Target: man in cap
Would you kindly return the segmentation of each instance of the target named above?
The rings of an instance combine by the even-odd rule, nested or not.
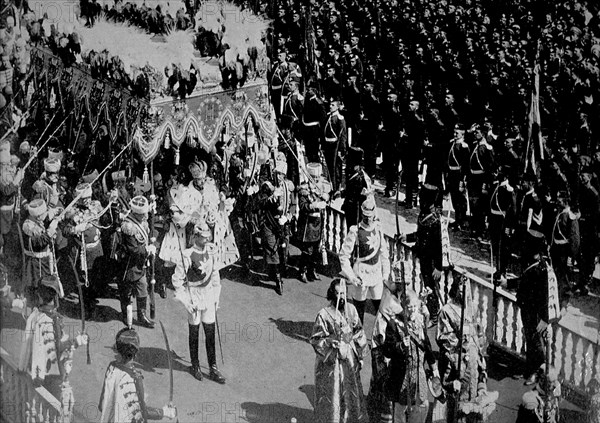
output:
[[[154,328],[154,322],[149,319],[146,314],[148,291],[148,286],[146,273],[148,258],[156,253],[156,246],[151,243],[148,222],[148,215],[150,207],[147,199],[142,196],[136,196],[130,202],[130,212],[121,225],[122,241],[122,253],[121,262],[126,264],[125,274],[123,283],[119,284],[121,309],[123,320],[126,326],[131,328],[133,323],[133,307],[131,296],[135,295],[137,302],[137,316],[139,325],[150,328]]]
[[[487,142],[483,134],[483,130],[480,126],[476,124],[471,129],[474,134],[476,144],[473,149],[469,161],[470,169],[469,192],[471,200],[472,229],[475,237],[482,241],[485,229],[485,218],[488,214],[489,196],[490,191],[496,164],[493,147]]]
[[[559,405],[561,394],[561,385],[558,376],[558,371],[552,366],[548,372],[543,364],[537,371],[538,377],[538,382],[531,391],[526,392],[522,397],[522,401],[519,407],[516,423],[557,423],[559,420]]]
[[[284,84],[289,72],[287,58],[287,51],[283,49],[277,52],[278,61],[270,77],[271,89],[271,101],[276,114],[277,119],[279,120],[281,113],[282,101]]]
[[[287,82],[289,86],[289,92],[285,98],[282,107],[281,124],[289,129],[298,137],[300,134],[300,120],[303,114],[303,109],[304,97],[299,90],[300,78],[295,76],[289,76]]]
[[[322,147],[323,152],[334,192],[339,191],[343,185],[343,180],[342,169],[345,158],[347,146],[347,129],[345,119],[339,112],[340,106],[340,100],[332,98],[329,106],[330,110],[327,120],[324,126],[324,135]]]
[[[7,140],[0,144],[0,254],[3,254],[7,239],[10,239],[11,234],[15,234],[16,230],[13,226],[13,221],[16,201],[19,187],[23,179],[23,172],[17,169],[15,163],[16,156],[11,156],[10,151],[10,142]],[[13,251],[13,255],[18,255]]]
[[[124,328],[117,333],[115,349],[118,355],[116,359],[109,364],[105,374],[102,391],[98,407],[101,413],[100,422],[105,423],[141,423],[150,420],[160,420],[166,417],[170,419],[176,418],[177,414],[176,410],[171,403],[160,408],[151,407],[146,404],[144,391],[143,376],[140,371],[135,368],[134,361],[140,348],[140,339],[136,331],[130,328]]]
[[[389,378],[385,386],[387,399],[395,403],[393,409],[393,422],[399,422],[408,421],[413,422],[425,422],[429,411],[429,391],[427,385],[426,363],[434,377],[440,377],[436,362],[427,331],[427,313],[424,314],[418,294],[412,290],[407,290],[405,301],[407,309],[393,315],[386,327],[385,341],[382,349],[383,353],[389,360]]]
[[[507,168],[500,168],[495,182],[490,200],[489,230],[493,257],[492,258],[496,270],[493,276],[494,283],[506,283],[506,272],[510,255],[511,244],[510,240],[514,231],[516,220],[516,195],[513,187],[509,184]]]
[[[62,203],[62,198],[64,195],[63,189],[59,184],[59,173],[61,166],[61,161],[57,158],[53,158],[49,157],[44,160],[44,171],[41,176],[33,185],[34,195],[32,199],[43,199],[47,205],[48,211],[48,216],[51,220],[58,214],[60,213],[60,208],[64,207]]]
[[[307,166],[307,172],[311,179],[307,182],[300,185],[298,193],[298,200],[299,214],[297,228],[297,237],[301,244],[300,271],[300,280],[303,282],[320,280],[315,271],[316,264],[319,259],[319,250],[323,234],[323,230],[324,218],[323,214],[329,200],[329,192],[332,188],[321,181],[322,167],[320,163],[309,163]]]
[[[405,120],[404,128],[405,136],[402,140],[401,145],[401,158],[404,172],[403,178],[406,182],[405,208],[409,209],[413,207],[418,194],[419,172],[419,161],[421,157],[424,145],[425,135],[425,127],[424,120],[421,114],[419,101],[411,98],[409,105],[409,112]]]
[[[361,111],[359,119],[360,134],[358,138],[358,146],[363,149],[364,153],[365,167],[366,172],[371,176],[375,175],[376,167],[376,159],[378,143],[378,132],[381,121],[381,112],[380,103],[374,91],[374,81],[370,80],[365,80],[361,98]]]
[[[92,314],[97,302],[97,297],[101,288],[99,269],[94,267],[96,260],[104,256],[101,240],[101,234],[99,222],[102,216],[110,207],[112,202],[116,200],[117,191],[112,194],[108,206],[104,209],[98,200],[92,200],[92,186],[88,183],[80,183],[75,189],[74,196],[79,198],[78,202],[66,212],[62,234],[69,238],[70,247],[69,258],[73,266],[73,271],[77,271],[76,279],[83,285],[83,292],[84,298],[79,300],[84,301],[86,313]]]
[[[35,384],[41,384],[58,399],[62,398],[61,385],[67,380],[72,367],[72,358],[73,350],[79,346],[87,344],[88,338],[86,334],[79,334],[73,339],[69,339],[68,333],[64,329],[63,317],[57,311],[58,304],[57,299],[61,292],[60,283],[56,275],[50,275],[42,278],[37,290],[38,306],[34,308],[32,313],[27,320],[25,332],[25,340],[22,346],[19,361],[19,370],[26,372],[31,376]]]
[[[460,229],[465,225],[467,216],[468,201],[466,189],[467,174],[469,170],[469,159],[470,153],[469,148],[464,139],[465,131],[463,124],[456,124],[454,131],[454,137],[451,142],[450,149],[448,153],[446,175],[446,186],[452,202],[452,205],[455,211],[455,217],[454,228]]]
[[[342,275],[347,278],[351,286],[350,293],[362,323],[363,321],[367,298],[372,299],[373,309],[377,312],[383,293],[384,285],[388,280],[390,272],[388,244],[385,238],[380,224],[376,218],[376,206],[373,197],[369,196],[361,205],[361,221],[356,225],[350,227],[342,245],[339,256]]]
[[[307,92],[307,95],[304,103],[302,119],[303,129],[303,141],[306,151],[306,157],[309,162],[315,162],[319,160],[319,154],[322,135],[323,134],[322,127],[326,119],[326,114],[324,104],[317,94],[317,90],[313,87],[310,87]]]
[[[178,261],[172,278],[172,282],[175,289],[175,298],[184,305],[188,314],[189,346],[192,365],[189,372],[200,381],[204,378],[200,368],[198,355],[199,327],[201,321],[204,328],[207,356],[210,370],[209,378],[217,383],[224,384],[226,380],[220,372],[217,365],[215,336],[216,332],[216,315],[218,307],[221,288],[216,247],[212,242],[212,232],[205,221],[195,225],[193,234],[191,234],[192,246],[182,252],[182,261]]]
[[[518,217],[517,238],[521,244],[521,262],[525,265],[537,253],[546,251],[546,240],[543,227],[544,217],[542,202],[537,193],[536,188],[537,179],[535,175],[527,173],[523,177],[521,188],[522,193],[520,201],[518,201]]]
[[[382,164],[386,179],[385,196],[389,197],[393,195],[394,188],[400,189],[396,185],[398,177],[398,168],[400,160],[400,139],[404,134],[401,130],[402,120],[398,105],[398,95],[394,92],[390,91],[387,95],[386,103],[382,107],[382,140],[380,144],[380,149],[383,156],[383,162]]]
[[[22,228],[24,245],[25,267],[25,272],[23,276],[23,288],[16,290],[18,294],[25,294],[30,301],[35,300],[34,290],[38,287],[40,279],[56,274],[56,260],[53,249],[53,239],[56,234],[56,229],[52,226],[47,227],[48,211],[45,201],[41,199],[34,199],[28,205],[28,216],[23,223]]]
[[[359,208],[369,196],[373,196],[374,191],[371,179],[364,169],[364,151],[360,148],[354,147],[350,147],[347,159],[347,179],[346,188],[344,192],[344,202],[341,209],[345,214],[347,227],[352,226],[358,223],[360,215]]]

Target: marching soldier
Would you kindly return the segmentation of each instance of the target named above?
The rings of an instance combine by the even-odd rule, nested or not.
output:
[[[482,128],[478,125],[474,125],[472,129],[474,133],[476,144],[471,153],[469,161],[470,169],[470,182],[469,193],[471,200],[471,210],[473,230],[474,236],[478,237],[480,241],[483,241],[485,226],[485,218],[488,213],[487,206],[489,203],[489,192],[492,182],[492,176],[495,170],[495,161],[493,148],[485,139]]]
[[[559,299],[561,308],[566,308],[571,295],[571,285],[569,265],[569,257],[573,262],[577,258],[580,246],[579,215],[572,211],[569,204],[568,192],[564,191],[559,191],[557,195],[558,207],[553,223],[552,230],[549,239],[549,247],[550,255],[557,279],[559,294]]]
[[[373,191],[372,182],[364,167],[364,154],[362,148],[350,147],[347,162],[348,167],[352,166],[348,173],[347,183],[344,195],[344,202],[341,209],[345,214],[347,227],[358,224],[359,218],[359,209],[368,196],[373,196]]]
[[[307,91],[303,109],[302,121],[303,127],[303,141],[306,151],[306,157],[309,162],[318,162],[321,139],[323,135],[322,126],[326,119],[326,114],[324,105],[321,99],[318,97],[316,89],[311,87]]]
[[[56,234],[56,230],[54,226],[47,226],[48,210],[45,201],[41,199],[34,199],[28,205],[28,216],[22,226],[24,249],[23,253],[25,257],[25,272],[23,276],[23,291],[17,290],[17,294],[25,294],[28,301],[35,300],[34,292],[37,288],[40,280],[56,273],[56,260],[53,248],[53,239]]]
[[[134,361],[140,348],[140,340],[138,335],[133,329],[125,328],[117,332],[115,349],[118,354],[117,359],[109,364],[105,374],[102,391],[98,407],[101,414],[100,423],[141,423],[151,420],[160,420],[166,417],[173,420],[176,416],[176,409],[170,404],[163,406],[162,409],[148,406],[145,401],[143,377],[140,371],[135,368]]]
[[[78,282],[84,285],[83,293],[86,313],[92,314],[96,304],[99,286],[98,275],[94,270],[94,264],[96,260],[104,255],[101,239],[99,220],[108,209],[115,198],[113,194],[108,206],[104,209],[99,201],[92,199],[92,186],[88,183],[81,183],[75,189],[75,197],[80,196],[79,200],[73,208],[67,211],[65,217],[66,221],[63,230],[64,235],[70,237],[72,247],[70,257],[73,266],[73,270],[78,272],[77,278]]]
[[[33,379],[35,384],[41,384],[58,399],[66,399],[61,397],[62,385],[67,379],[70,372],[73,350],[79,346],[87,344],[88,339],[86,334],[79,334],[73,339],[68,339],[68,334],[64,332],[63,318],[57,311],[56,299],[61,290],[60,283],[56,275],[42,277],[37,292],[39,303],[27,320],[25,334],[25,341],[22,345],[19,364],[19,369],[28,373]]]
[[[524,174],[522,185],[524,194],[521,199],[518,214],[518,238],[522,245],[521,258],[522,264],[527,265],[531,257],[538,252],[545,250],[546,242],[543,225],[543,207],[540,199],[535,189],[536,176],[531,174]]]
[[[216,246],[212,241],[212,233],[206,222],[201,222],[195,226],[192,238],[192,246],[182,252],[183,260],[178,262],[172,280],[175,291],[175,298],[184,305],[188,313],[189,337],[189,346],[192,365],[189,372],[196,378],[201,381],[203,377],[199,364],[198,350],[199,346],[199,326],[201,322],[204,328],[206,348],[210,371],[209,378],[217,383],[224,384],[226,380],[220,372],[217,365],[215,336],[216,332],[216,314],[218,307],[221,288],[220,276],[217,267],[218,263]]]
[[[322,148],[334,192],[338,192],[343,184],[343,180],[342,169],[347,147],[347,134],[346,123],[343,116],[339,112],[340,103],[339,99],[332,98],[330,104],[330,111],[324,127],[324,141]]]
[[[307,171],[312,180],[301,185],[298,194],[298,199],[299,215],[297,229],[298,233],[297,237],[301,244],[300,271],[300,280],[305,283],[309,281],[321,280],[315,272],[316,263],[319,259],[319,252],[322,239],[323,223],[324,225],[323,213],[329,200],[329,187],[321,182],[322,166],[318,163],[309,163],[307,166]]]
[[[130,202],[130,212],[121,225],[122,241],[122,250],[123,256],[120,261],[126,264],[125,274],[123,283],[119,285],[121,309],[124,322],[129,329],[133,325],[133,308],[131,296],[135,295],[137,302],[137,316],[139,325],[150,328],[154,328],[154,322],[149,319],[146,314],[148,291],[148,285],[146,273],[148,257],[156,253],[156,246],[151,243],[148,224],[148,215],[150,207],[147,199],[142,196],[136,196]]]
[[[464,139],[465,132],[463,124],[456,124],[454,131],[454,137],[448,154],[446,176],[446,188],[450,196],[455,213],[455,220],[453,227],[459,230],[463,228],[466,222],[468,204],[466,180],[469,169],[469,158],[470,154],[468,146]]]
[[[363,322],[367,297],[371,298],[374,310],[378,310],[381,300],[385,283],[388,279],[390,273],[388,245],[386,241],[380,224],[376,219],[376,206],[373,198],[369,197],[361,204],[361,221],[356,225],[350,227],[341,248],[339,257],[342,273],[351,286],[351,295],[361,321]]]
[[[506,283],[506,272],[510,255],[510,238],[514,230],[516,211],[516,199],[513,187],[510,186],[506,169],[501,168],[498,174],[498,179],[495,183],[495,187],[490,200],[490,220],[489,228],[493,260],[496,270],[493,276],[494,283]]]
[[[7,239],[16,232],[13,223],[15,207],[21,207],[21,204],[16,205],[18,189],[23,179],[23,171],[17,171],[16,164],[18,157],[10,155],[10,141],[5,141],[0,144],[0,254],[4,253]],[[6,256],[17,255],[15,251],[10,254]]]
[[[289,128],[296,137],[300,137],[300,120],[303,115],[303,110],[304,96],[299,91],[299,85],[300,81],[299,77],[294,76],[290,76],[288,80],[290,91],[287,95],[283,103],[281,120],[282,126]]]

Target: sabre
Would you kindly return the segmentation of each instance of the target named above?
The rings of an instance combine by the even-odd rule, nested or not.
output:
[[[215,307],[215,317],[216,323],[217,335],[219,343],[220,351],[221,355],[222,363],[224,366],[224,361],[222,345],[220,332],[220,328],[218,318],[218,311]]]
[[[81,330],[82,334],[85,334],[85,305],[83,299],[83,293],[82,288],[77,270],[74,261],[69,256],[69,261],[75,276],[79,296],[81,319]],[[91,364],[90,348],[89,343],[90,345],[89,338],[86,347],[87,365]],[[81,248],[85,248],[84,246]]]
[[[159,321],[161,328],[164,340],[167,353],[167,359],[169,371],[169,407],[173,407],[174,385],[173,374],[173,370],[172,357],[168,337],[164,326],[162,322],[163,321]]]
[[[1,139],[0,137],[0,142],[2,141],[12,133],[16,133],[18,131],[15,128],[16,125],[12,125],[6,133]],[[22,118],[20,119],[24,119],[26,115],[28,117],[29,117],[28,113],[35,105],[40,100],[36,100],[27,110],[26,112],[22,114]]]
[[[37,157],[39,154],[43,149],[50,141],[56,133],[62,126],[66,121],[66,120],[73,111],[71,111],[64,119],[61,123],[53,132],[47,140],[43,143],[41,147],[38,148],[36,154],[35,154],[31,157],[29,159],[22,169],[23,173],[31,164]],[[36,146],[43,137],[44,136],[40,137],[36,143]]]
[[[155,286],[156,282],[155,277],[155,255],[152,255],[151,260],[151,277],[150,284],[148,292],[150,299],[150,318],[154,320],[156,311],[155,304]],[[151,199],[155,203],[154,174],[153,160],[150,165]],[[155,217],[154,206],[151,210],[150,223],[150,231],[152,239],[154,239],[154,235],[155,223],[154,221]]]

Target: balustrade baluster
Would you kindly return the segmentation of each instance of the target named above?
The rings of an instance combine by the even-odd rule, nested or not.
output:
[[[516,304],[514,305],[516,312],[514,321],[515,343],[515,351],[521,354],[524,354],[524,346],[525,342],[524,338],[524,334],[521,315],[521,309]]]
[[[337,251],[341,251],[341,247],[342,245],[348,230],[345,215],[340,216],[340,225],[339,238],[340,240]]]
[[[572,332],[568,331],[565,338],[564,345],[564,373],[565,381],[569,383],[573,383],[574,375],[574,367],[573,356],[574,342]]]
[[[505,317],[506,317],[505,322],[505,332],[506,336],[505,337],[506,341],[505,345],[510,348],[514,350],[514,333],[512,329],[513,327],[513,322],[515,317],[514,312],[513,302],[508,302]]]
[[[560,379],[564,378],[563,348],[563,344],[565,340],[563,331],[560,326],[555,326],[553,332],[553,340],[551,348],[551,358],[552,364],[558,372]]]
[[[333,244],[332,251],[336,253],[340,251],[341,240],[340,242],[340,225],[341,219],[339,214],[334,215],[333,224],[333,229],[332,227],[333,235]]]
[[[494,336],[494,340],[500,344],[505,345],[505,340],[504,327],[505,323],[504,318],[505,304],[503,299],[499,298],[497,302],[498,307],[496,313],[496,328]]]
[[[333,251],[333,242],[332,229],[333,211],[330,207],[325,214],[325,220],[324,225],[325,223],[324,231],[325,243],[326,249]]]
[[[584,374],[582,380],[582,384],[581,388],[585,388],[593,377],[594,369],[594,358],[593,343],[588,340],[584,340],[585,346],[584,345],[583,366],[583,372]]]
[[[585,359],[584,354],[584,347],[583,342],[581,337],[577,336],[574,340],[573,351],[573,358],[574,372],[573,377],[574,385],[577,387],[582,384],[583,376],[583,363]]]

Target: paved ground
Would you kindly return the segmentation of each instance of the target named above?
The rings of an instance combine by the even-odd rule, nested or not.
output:
[[[182,307],[173,300],[171,291],[167,300],[157,297],[157,318],[163,322],[167,330],[174,360],[174,394],[180,422],[229,422],[276,423],[290,422],[293,416],[300,422],[312,422],[314,382],[314,352],[307,339],[310,335],[316,312],[326,304],[324,296],[331,279],[324,277],[322,281],[304,284],[294,279],[286,279],[283,297],[279,297],[264,275],[257,274],[257,283],[253,285],[241,279],[239,269],[235,268],[223,273],[223,288],[219,313],[224,363],[221,367],[228,380],[226,385],[222,386],[210,381],[197,382],[187,371],[189,364],[186,315]],[[114,356],[112,348],[115,334],[121,327],[118,302],[115,298],[102,299],[96,321],[88,323],[88,332],[91,338],[92,365],[85,364],[85,351],[77,351],[71,379],[76,399],[75,422],[99,421],[97,406],[105,369]],[[145,380],[147,403],[160,406],[168,401],[168,383],[167,355],[159,327],[152,330],[141,328],[139,331],[143,347],[138,358]],[[498,406],[489,422],[514,422],[520,397],[526,390],[521,381],[508,376],[502,367],[494,366],[490,372],[489,389],[501,391]],[[10,313],[3,323],[1,345],[16,357],[22,337],[23,319],[19,314]],[[62,304],[62,311],[67,315],[66,324],[71,333],[79,329],[77,302]],[[581,421],[575,408],[565,402],[564,411],[568,422]],[[366,394],[370,375],[370,359],[368,356],[361,375]],[[373,328],[373,315],[367,312],[365,326],[368,336]],[[204,350],[201,346],[201,363],[206,366]],[[261,262],[256,260],[255,270],[261,270]]]

